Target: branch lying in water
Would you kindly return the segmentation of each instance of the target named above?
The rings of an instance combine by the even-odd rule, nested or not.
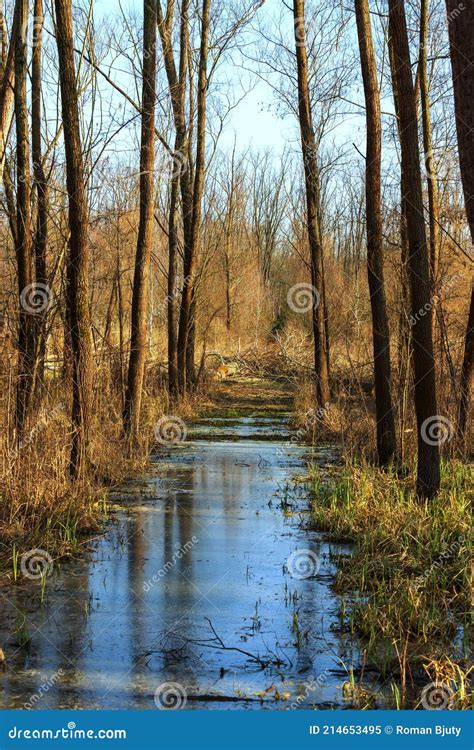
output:
[[[212,649],[216,650],[240,653],[251,661],[259,665],[260,669],[265,669],[271,666],[275,667],[292,666],[291,660],[285,655],[284,659],[269,649],[265,656],[261,656],[236,646],[230,646],[226,645],[215,629],[210,619],[206,617],[205,619],[209,625],[212,633],[212,637],[208,639],[193,639],[183,635],[179,636],[185,647],[189,645]],[[173,654],[180,653],[182,659],[183,647],[180,648],[173,648]],[[148,656],[157,651],[153,649],[142,656]],[[164,651],[161,648],[160,652]]]

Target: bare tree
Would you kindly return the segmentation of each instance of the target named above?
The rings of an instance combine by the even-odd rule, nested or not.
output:
[[[462,8],[453,0],[446,0],[449,25],[450,50],[454,93],[458,146],[465,205],[472,241],[474,245],[474,110],[473,104],[474,92],[474,5],[470,2]],[[465,437],[470,413],[471,392],[474,374],[474,281],[471,290],[470,308],[468,317],[460,386],[461,393],[458,416],[458,432],[463,441]]]
[[[431,112],[428,72],[427,64],[428,54],[429,10],[429,0],[421,0],[421,8],[419,68],[420,89],[424,155],[428,188],[430,233],[429,237],[430,247],[430,269],[433,294],[436,290],[436,283],[440,233],[438,189],[437,184],[437,172],[434,160],[432,137]]]
[[[317,407],[324,407],[330,398],[327,353],[327,347],[323,304],[319,304],[323,294],[322,245],[322,238],[320,218],[320,184],[315,135],[313,126],[308,79],[308,71],[305,32],[305,7],[304,0],[295,0],[293,5],[298,83],[298,108],[302,150],[305,176],[307,215],[307,228],[311,262],[311,274],[313,290],[313,306],[312,311]]]
[[[391,383],[390,338],[384,283],[382,208],[381,177],[382,137],[380,98],[375,54],[373,44],[368,0],[355,0],[355,7],[363,82],[365,94],[367,129],[366,173],[367,270],[372,314],[375,392],[377,428],[377,450],[379,463],[384,466],[392,459],[396,448],[395,426],[392,406]]]
[[[411,294],[411,306],[413,318],[417,321],[412,331],[414,369],[415,373],[415,408],[417,421],[418,459],[417,492],[419,496],[430,499],[437,494],[440,482],[440,457],[438,444],[428,438],[427,431],[431,421],[438,418],[432,334],[432,315],[420,315],[420,311],[428,310],[431,304],[429,263],[424,218],[415,92],[413,83],[404,0],[389,0],[389,32],[394,64],[394,77],[399,106],[400,120],[399,124],[402,160],[401,168],[404,174],[403,184],[406,191],[406,211],[408,246],[408,271]]]
[[[37,198],[36,215],[36,223],[34,233],[34,251],[36,283],[46,288],[47,282],[46,255],[48,235],[48,213],[47,180],[43,166],[42,153],[41,127],[42,117],[42,36],[44,19],[43,12],[43,0],[34,0],[34,17],[35,21],[32,56],[32,91],[31,95],[32,145],[33,172]],[[46,346],[46,333],[47,307],[39,313],[39,326],[36,357],[36,388],[43,386]]]
[[[144,36],[143,49],[142,114],[141,127],[140,170],[140,214],[133,287],[129,370],[124,412],[124,425],[127,436],[134,442],[138,439],[140,415],[146,353],[150,263],[153,240],[154,216],[155,113],[156,101],[156,35],[157,15],[156,0],[144,0],[143,11]]]
[[[7,51],[5,48],[7,41],[7,32],[2,2],[0,21],[4,47],[2,51],[4,58],[2,66],[2,77],[0,87],[0,178],[2,177],[5,161],[7,140],[13,118],[14,96],[15,68],[15,53],[17,42],[20,32],[21,3],[15,2],[14,13],[9,46]]]
[[[17,269],[19,296],[18,365],[16,413],[16,425],[19,436],[22,431],[30,409],[34,386],[35,334],[36,329],[35,306],[28,300],[34,292],[34,276],[30,200],[30,166],[28,109],[27,102],[27,73],[28,69],[27,48],[28,26],[28,0],[17,0],[16,7],[18,14],[19,30],[15,50],[15,73],[14,100],[16,131],[17,193],[16,242]]]
[[[207,70],[209,47],[209,28],[211,0],[202,0],[201,23],[201,37],[197,89],[197,118],[196,151],[192,200],[192,217],[188,239],[185,235],[184,256],[184,280],[181,298],[178,339],[178,364],[180,387],[182,392],[186,392],[188,375],[194,370],[194,350],[191,332],[194,315],[193,310],[194,304],[194,285],[197,268],[197,256],[200,240],[202,213],[202,202],[205,167],[206,117],[206,108],[208,84]],[[183,211],[186,211],[183,201]]]
[[[62,117],[63,121],[69,215],[69,227],[68,286],[67,295],[69,330],[72,359],[72,420],[73,430],[70,463],[70,475],[75,479],[85,472],[89,459],[89,444],[92,394],[92,346],[89,295],[88,264],[89,258],[88,215],[85,187],[85,175],[81,141],[78,105],[78,90],[74,58],[73,30],[71,0],[55,0],[56,18],[56,35],[58,54]]]

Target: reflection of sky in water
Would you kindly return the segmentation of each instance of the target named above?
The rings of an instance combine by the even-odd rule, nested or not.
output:
[[[191,442],[156,461],[156,477],[126,486],[117,515],[106,535],[92,544],[91,559],[67,564],[51,585],[43,608],[30,588],[6,592],[1,602],[3,638],[10,668],[0,676],[0,706],[21,706],[44,685],[36,707],[154,708],[153,693],[159,683],[175,680],[186,686],[190,698],[187,707],[261,707],[254,694],[273,686],[291,695],[287,707],[305,689],[303,684],[322,678],[300,707],[341,701],[341,673],[340,657],[350,664],[359,662],[330,628],[336,621],[337,602],[329,589],[334,566],[329,559],[330,548],[315,533],[303,530],[299,515],[284,516],[276,494],[294,472],[303,470],[302,451],[286,442],[283,452],[276,443],[245,439],[238,442]],[[293,579],[284,565],[290,553],[299,548],[309,549],[322,559],[317,576],[303,580]],[[285,665],[262,670],[239,652],[208,647],[213,636],[207,617],[224,644],[267,658],[270,653]],[[219,426],[216,431],[251,436],[253,423],[247,419]],[[19,647],[18,637],[11,634],[25,616],[31,642],[29,650]],[[242,697],[237,703],[206,703],[198,698],[204,695]],[[295,610],[298,616],[300,645],[297,650],[292,625]],[[301,486],[295,498],[301,512],[308,506]],[[287,426],[284,422],[266,426],[280,432]],[[273,701],[270,705],[282,709],[286,703]]]

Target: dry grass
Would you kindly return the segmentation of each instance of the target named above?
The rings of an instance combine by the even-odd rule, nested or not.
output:
[[[413,473],[401,480],[395,473],[385,472],[366,464],[348,463],[334,482],[327,484],[318,469],[312,469],[314,527],[328,532],[331,538],[354,541],[354,554],[340,559],[334,588],[343,595],[342,626],[365,641],[368,656],[375,661],[383,673],[389,673],[397,662],[403,689],[411,670],[429,662],[433,674],[434,665],[450,663],[466,683],[472,582],[471,529],[473,486],[472,468],[458,462],[443,462],[442,489],[437,499],[429,503],[421,502],[415,497]]]
[[[33,415],[19,445],[10,438],[11,432],[6,424],[6,409],[3,410],[4,424],[0,446],[0,577],[12,577],[13,559],[32,549],[44,549],[55,560],[74,552],[85,538],[101,531],[108,512],[108,490],[143,471],[155,441],[154,425],[164,415],[180,413],[185,419],[191,416],[196,405],[190,400],[180,405],[179,410],[169,404],[150,377],[143,404],[141,441],[131,456],[122,436],[121,395],[112,388],[97,389],[94,397],[93,420],[89,453],[91,464],[89,476],[73,484],[68,479],[68,464],[71,438],[68,401],[60,386],[51,385],[40,406]]]

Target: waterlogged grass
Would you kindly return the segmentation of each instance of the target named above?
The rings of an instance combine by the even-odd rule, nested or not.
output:
[[[453,687],[458,708],[468,704],[469,645],[472,575],[471,519],[474,482],[472,467],[456,462],[445,462],[442,468],[442,489],[435,501],[422,502],[413,494],[413,476],[402,479],[393,472],[386,472],[368,465],[347,464],[333,483],[322,482],[322,473],[313,467],[311,476],[313,495],[312,515],[314,526],[336,539],[351,540],[354,544],[353,555],[340,559],[334,589],[342,595],[341,624],[352,633],[361,637],[367,645],[367,656],[386,674],[393,673],[395,663],[400,676],[402,699],[417,667],[423,666],[430,679],[437,680],[443,672]]]

